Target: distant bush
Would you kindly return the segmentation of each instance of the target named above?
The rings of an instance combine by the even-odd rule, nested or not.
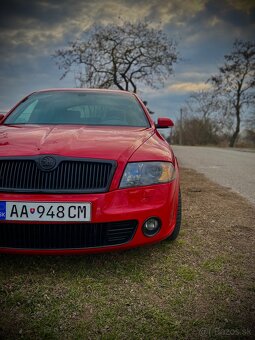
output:
[[[220,140],[218,133],[218,128],[214,121],[208,118],[204,119],[205,118],[189,117],[191,118],[186,117],[182,123],[182,145],[214,145],[219,144]],[[180,138],[181,129],[180,122],[177,122],[173,132],[172,137],[171,143],[175,144],[179,144]]]

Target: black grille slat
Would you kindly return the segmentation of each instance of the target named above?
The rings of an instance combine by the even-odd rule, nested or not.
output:
[[[27,189],[29,186],[28,181],[29,183],[29,179],[30,178],[26,177],[21,179],[22,181],[23,183],[24,181],[24,189]],[[28,162],[26,162],[24,168],[24,174],[28,173],[27,172],[27,168],[29,167],[30,163]],[[39,184],[40,179],[38,175],[38,186]]]
[[[88,184],[88,178],[90,177],[91,179],[91,168],[88,169],[88,165],[86,163],[86,168],[85,172],[86,176],[84,176],[84,180],[86,183],[85,185],[87,188]]]
[[[72,192],[104,192],[108,190],[113,174],[115,167],[115,162],[111,161],[72,159],[64,159],[58,160],[57,166],[51,171],[44,171],[38,167],[37,162],[38,157],[34,159],[6,159],[0,158],[0,191],[9,192],[51,192],[55,193]]]
[[[132,239],[137,227],[137,220],[130,220],[128,221],[101,223],[51,223],[29,224],[7,223],[0,223],[0,248],[33,249],[72,249],[96,247],[116,245],[126,243]]]

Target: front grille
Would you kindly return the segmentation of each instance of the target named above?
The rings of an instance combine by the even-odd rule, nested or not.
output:
[[[38,156],[36,157],[19,158],[7,159],[9,158],[0,159],[0,191],[9,192],[31,192],[44,193],[87,192],[104,192],[108,190],[116,165],[114,161],[107,161],[88,159],[65,158],[53,155],[56,165],[52,171],[40,169],[40,161],[44,156]]]
[[[135,233],[137,226],[137,220],[129,220],[127,221],[105,223],[81,223],[69,224],[65,223],[57,224],[30,224],[0,223],[0,247],[20,249],[73,249],[97,247],[117,245],[126,243],[132,239]]]

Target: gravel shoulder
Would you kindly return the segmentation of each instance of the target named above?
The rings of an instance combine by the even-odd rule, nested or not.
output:
[[[165,241],[155,245],[123,252],[87,256],[51,257],[14,256],[0,255],[0,338],[9,339],[93,339],[97,338],[110,339],[176,339],[255,338],[255,220],[255,208],[240,196],[212,182],[200,174],[188,169],[181,169],[181,179],[183,202],[183,224],[180,236],[175,242],[171,243]]]

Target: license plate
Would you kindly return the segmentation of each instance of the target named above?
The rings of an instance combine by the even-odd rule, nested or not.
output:
[[[64,203],[60,202],[56,203],[48,202],[13,202],[5,201],[7,202],[0,201],[0,220],[13,221],[91,221],[91,203]]]

